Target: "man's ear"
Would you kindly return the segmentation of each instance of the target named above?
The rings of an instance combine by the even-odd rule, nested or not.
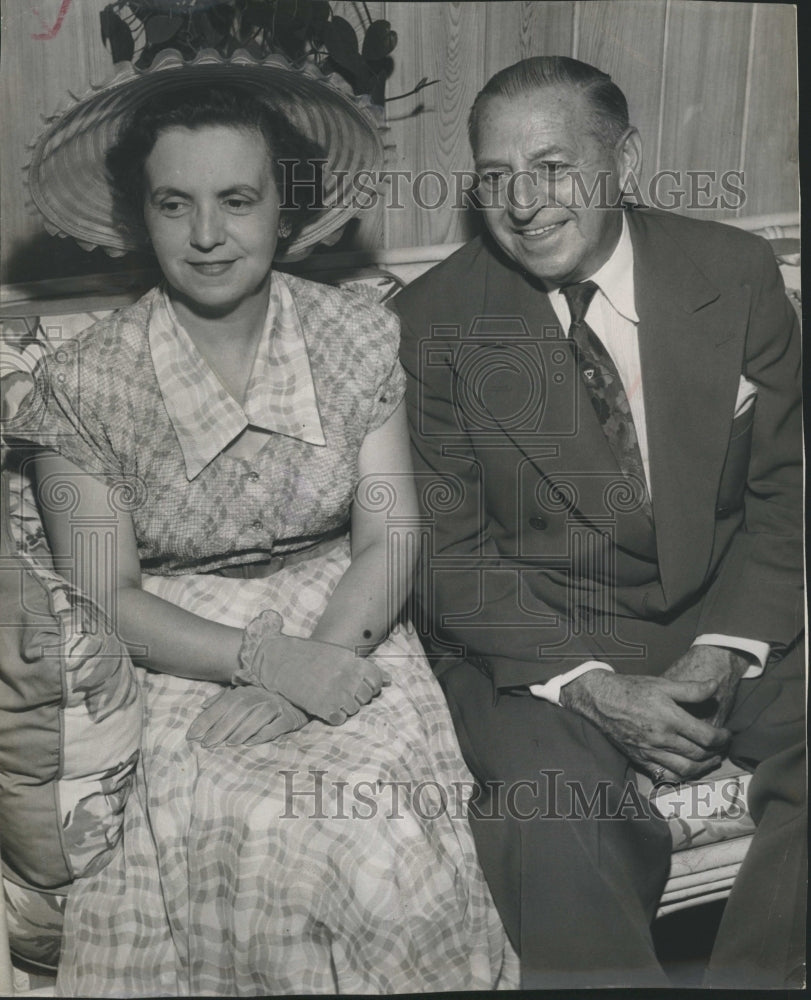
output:
[[[620,191],[639,191],[643,157],[641,137],[636,127],[630,126],[619,140],[615,148],[615,154],[617,166]]]

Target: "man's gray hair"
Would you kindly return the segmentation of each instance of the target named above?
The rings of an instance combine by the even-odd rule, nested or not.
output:
[[[613,148],[630,125],[626,97],[609,75],[584,62],[565,56],[539,56],[525,59],[496,73],[478,94],[472,106],[468,121],[468,132],[471,145],[475,152],[478,136],[479,119],[482,106],[488,98],[497,97],[512,98],[525,95],[548,86],[564,86],[580,91],[588,100],[591,110],[591,130],[597,138],[607,146]]]

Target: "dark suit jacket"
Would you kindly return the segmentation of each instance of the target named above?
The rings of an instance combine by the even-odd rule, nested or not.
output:
[[[800,349],[798,326],[768,242],[730,227],[645,208],[627,213],[633,247],[641,365],[649,447],[653,523],[628,495],[593,409],[574,376],[572,353],[545,292],[484,237],[473,240],[400,293],[392,303],[402,320],[402,359],[409,381],[407,400],[418,484],[428,539],[417,589],[424,619],[431,622],[427,644],[433,659],[463,655],[492,676],[497,689],[543,681],[590,658],[603,659],[623,672],[660,673],[703,632],[764,639],[778,658],[802,628]],[[758,386],[755,407],[733,421],[741,374]]]

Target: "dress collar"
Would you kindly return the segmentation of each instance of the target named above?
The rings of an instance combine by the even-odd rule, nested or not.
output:
[[[273,271],[266,320],[246,392],[244,408],[228,393],[178,320],[164,289],[155,298],[149,321],[149,345],[160,391],[183,454],[187,476],[190,482],[249,425],[321,446],[326,444],[320,418],[305,337],[290,289],[282,275]]]
[[[618,243],[608,260],[589,279],[595,282],[615,310],[626,319],[634,323],[640,322],[635,306],[634,271],[634,258],[632,244],[625,210],[622,214],[622,230]]]

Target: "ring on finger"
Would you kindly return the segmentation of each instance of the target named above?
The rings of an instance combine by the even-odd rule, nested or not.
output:
[[[666,770],[663,766],[659,766],[652,772],[651,777],[654,784],[660,783],[663,779]]]

